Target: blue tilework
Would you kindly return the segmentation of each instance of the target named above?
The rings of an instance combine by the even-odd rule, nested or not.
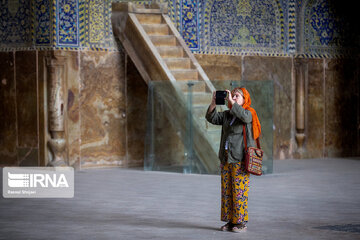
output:
[[[194,0],[183,0],[181,6],[182,7],[181,14],[181,28],[180,32],[183,38],[191,50],[198,50],[199,48],[198,20],[199,2],[198,0],[192,1]]]
[[[30,1],[24,0],[14,1],[8,0],[0,1],[0,18],[1,22],[0,27],[0,45],[20,45],[24,46],[32,44],[32,32],[31,5]]]
[[[350,34],[354,31],[350,28],[348,23],[339,18],[336,7],[332,6],[329,0],[156,0],[168,4],[169,16],[191,50],[196,53],[265,56],[293,56],[310,58],[315,57],[335,57],[347,52],[354,48],[356,38]],[[122,0],[20,0],[1,0],[0,5],[0,50],[5,51],[16,49],[43,49],[47,48],[70,49],[85,49],[113,51],[117,51],[117,45],[114,41],[111,26],[111,3],[124,1]],[[148,4],[150,1],[136,1],[137,4]]]
[[[57,0],[56,6],[56,26],[57,46],[62,47],[62,46],[67,47],[75,47],[79,46],[79,20],[78,13],[79,11],[78,0]]]
[[[336,8],[330,5],[329,0],[309,0],[305,6],[304,17],[304,42],[303,42],[305,54],[311,54],[329,56],[333,56],[345,54],[351,49],[351,46],[347,46],[347,39],[352,39],[351,32],[353,32],[350,28],[348,23],[343,20],[336,12]]]
[[[295,0],[289,0],[288,15],[288,52],[291,54],[295,53],[296,49],[296,4]]]
[[[50,0],[39,0],[34,3],[33,8],[35,19],[34,24],[35,44],[38,45],[51,45],[51,17],[50,15],[52,6]]]
[[[271,0],[213,0],[207,2],[204,14],[204,34],[202,38],[202,50],[221,54],[247,52],[285,53],[284,48],[284,17],[283,10],[279,1]]]

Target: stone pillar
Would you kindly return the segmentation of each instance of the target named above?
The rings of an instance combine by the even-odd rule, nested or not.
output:
[[[296,91],[296,100],[295,107],[296,115],[295,113],[296,119],[296,132],[295,137],[297,144],[297,151],[298,153],[302,153],[304,151],[303,146],[304,148],[305,134],[305,80],[306,60],[304,59],[295,59],[295,72],[296,88],[295,93]]]
[[[48,118],[48,129],[50,133],[50,138],[47,143],[52,157],[49,158],[48,166],[68,166],[67,152],[66,145],[65,128],[66,100],[66,74],[65,56],[61,55],[61,52],[51,52],[51,55],[47,57],[47,66],[48,76],[47,80]]]

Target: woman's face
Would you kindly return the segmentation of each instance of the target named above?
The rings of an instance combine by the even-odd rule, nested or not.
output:
[[[236,91],[232,97],[235,102],[237,102],[241,107],[244,103],[244,99],[241,93],[237,91]]]

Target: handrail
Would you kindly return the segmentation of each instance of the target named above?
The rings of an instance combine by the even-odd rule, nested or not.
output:
[[[178,97],[184,101],[185,101],[184,97],[179,86],[175,83],[177,82],[175,78],[160,55],[156,48],[149,37],[136,17],[134,13],[129,13],[129,17],[131,20],[136,26],[141,36],[146,43],[149,47],[157,62],[156,62],[160,67],[159,69],[163,71],[174,88]]]

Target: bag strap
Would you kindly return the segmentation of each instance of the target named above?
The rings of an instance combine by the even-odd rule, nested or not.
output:
[[[247,149],[247,142],[246,133],[245,124],[243,124],[243,137],[244,141],[245,149]],[[260,150],[261,149],[260,144],[259,138],[256,139],[257,146]]]
[[[258,148],[261,149],[259,138],[257,138],[256,141]]]
[[[244,140],[245,150],[247,150],[247,144],[246,133],[245,124],[243,124],[243,138]]]

